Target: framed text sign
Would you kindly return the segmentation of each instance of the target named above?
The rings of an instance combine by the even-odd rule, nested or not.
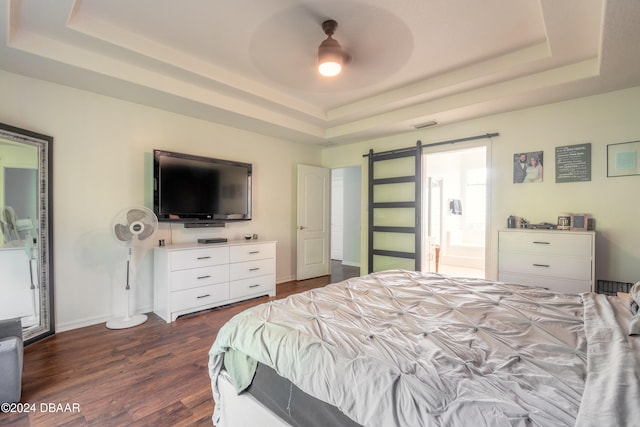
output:
[[[556,183],[591,181],[591,143],[585,143],[574,145],[556,147]]]

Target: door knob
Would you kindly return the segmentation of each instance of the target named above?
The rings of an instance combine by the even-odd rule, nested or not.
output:
[[[303,226],[299,226],[298,228],[299,230],[303,230],[307,228],[308,227]]]

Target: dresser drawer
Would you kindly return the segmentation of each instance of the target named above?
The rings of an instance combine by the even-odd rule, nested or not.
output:
[[[170,256],[170,267],[171,271],[208,266],[227,264],[229,261],[229,247],[217,247],[215,248],[203,248],[172,252]]]
[[[229,298],[229,287],[227,282],[223,284],[219,284],[206,286],[174,292],[172,292],[171,307],[171,311],[178,311],[185,310],[212,303],[225,300]]]
[[[170,273],[171,277],[171,291],[183,290],[197,287],[219,283],[224,283],[229,281],[229,269],[227,264],[221,265],[173,271]]]
[[[249,261],[253,260],[275,258],[275,244],[243,244],[230,247],[230,263]]]
[[[591,257],[592,245],[592,235],[573,234],[548,232],[501,232],[499,238],[499,252],[523,252],[534,254],[565,255]]]
[[[229,265],[230,269],[230,279],[231,281],[254,277],[271,274],[275,274],[275,259],[265,259],[263,260],[258,260],[239,263],[234,263]]]
[[[264,294],[274,291],[275,275],[271,274],[272,275],[263,276],[235,281],[231,282],[229,291],[231,299],[238,298],[249,295],[256,294]]]
[[[591,281],[584,281],[569,279],[560,279],[551,277],[527,275],[522,275],[515,273],[505,272],[501,272],[498,280],[502,282],[519,284],[531,286],[543,287],[555,292],[574,294],[578,294],[587,292],[591,292]]]
[[[499,255],[499,263],[500,275],[503,272],[515,272],[520,274],[572,279],[577,280],[592,280],[591,273],[592,271],[590,258],[576,257],[566,257],[532,254],[510,253],[505,253],[501,252]]]

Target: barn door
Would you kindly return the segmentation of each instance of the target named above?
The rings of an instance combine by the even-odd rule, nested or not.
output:
[[[368,191],[368,244],[368,272],[392,269],[421,270],[421,206],[421,183],[422,147],[419,141],[415,147],[375,153],[371,149],[368,155],[369,172]]]

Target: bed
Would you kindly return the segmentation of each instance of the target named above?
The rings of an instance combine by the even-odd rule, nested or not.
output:
[[[640,425],[640,335],[630,335],[630,326],[639,323],[628,299],[589,293],[577,295],[555,293],[544,289],[477,279],[457,278],[439,274],[395,270],[375,273],[265,303],[238,314],[221,328],[209,353],[209,369],[215,406],[212,422],[219,427],[259,425],[330,426],[569,426]]]

